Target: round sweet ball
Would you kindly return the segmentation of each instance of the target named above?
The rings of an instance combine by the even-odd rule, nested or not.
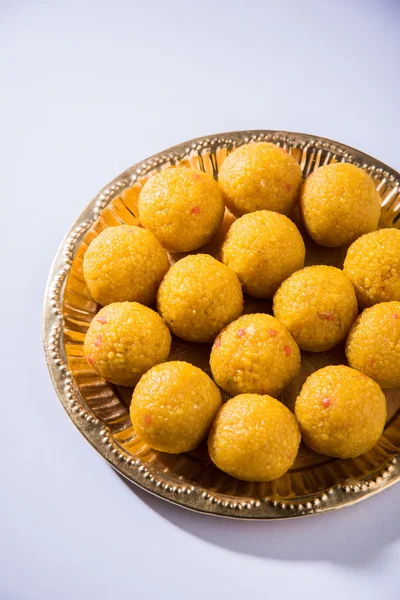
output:
[[[285,214],[289,214],[293,208],[299,195],[302,179],[301,169],[295,158],[282,149],[273,144],[262,142],[241,146],[229,154],[220,167],[218,178],[220,188],[226,204],[233,214],[240,216],[248,213],[265,209]]]
[[[84,350],[88,362],[95,371],[103,378],[112,383],[124,386],[134,386],[142,375],[153,366],[167,359],[171,343],[171,335],[162,318],[154,311],[138,303],[124,302],[110,304],[99,311],[91,323],[85,337]]]
[[[212,380],[200,369],[186,362],[180,361],[172,361],[153,367],[142,377],[134,391],[130,408],[130,415],[133,426],[138,436],[151,447],[157,450],[174,454],[189,451],[196,447],[207,434],[216,415],[222,404],[220,392]]]
[[[318,265],[307,267],[298,271],[285,280],[275,294],[273,304],[273,311],[276,318],[283,323],[303,350],[317,352],[329,350],[344,340],[358,312],[357,300],[354,289],[350,281],[341,270],[331,266]]]
[[[113,302],[133,301],[148,305],[155,302],[157,290],[170,265],[165,251],[152,233],[136,226],[122,225],[105,229],[92,241],[84,256],[83,263],[84,277],[90,292],[95,301],[104,306]]]
[[[225,207],[217,182],[209,174],[189,168],[179,167],[166,169],[150,178],[143,187],[139,196],[138,206],[140,221],[146,228],[153,232],[164,248],[172,252],[188,252],[197,249],[206,244],[217,231],[222,221]]]
[[[231,225],[222,249],[222,261],[236,272],[245,290],[249,295],[259,298],[271,298],[283,280],[296,271],[304,267],[305,251],[304,243],[301,235],[294,223],[284,215],[274,212],[263,210],[244,215]]]
[[[295,341],[285,327],[271,315],[263,314],[249,314],[241,317],[232,323],[218,335],[213,345],[210,358],[210,365],[214,379],[219,386],[231,395],[247,393],[269,394],[273,396],[279,395],[298,375],[300,368],[300,351]]]
[[[279,401],[267,395],[249,394],[241,394],[229,400],[220,410],[213,424],[208,440],[208,448],[211,459],[219,469],[240,480],[262,482],[279,478],[291,468],[297,455],[300,442],[300,431],[294,415]]]
[[[243,309],[243,299],[241,285],[234,271],[209,255],[198,254],[188,256],[180,260],[170,269],[159,288],[158,297],[158,309],[173,333],[184,340],[196,342],[211,342],[221,329],[240,315]]]
[[[340,162],[323,166],[315,170],[307,179],[302,188],[300,198],[300,206],[305,226],[310,237],[318,244],[329,247],[336,247],[349,244],[362,235],[377,230],[381,209],[381,201],[372,179],[367,172],[349,163]]]
[[[383,388],[394,388],[400,386],[400,302],[393,301],[379,304],[365,310],[357,319],[350,330],[346,345],[346,354],[349,365],[367,375],[375,381]]]
[[[348,250],[344,264],[344,271],[354,285],[360,307],[369,307],[379,302],[400,301],[400,230],[393,228],[388,228],[375,231],[361,237],[352,244]]]
[[[309,376],[303,386],[295,404],[295,414],[301,429],[304,442],[313,450],[319,453],[340,458],[354,458],[369,451],[378,441],[383,431],[386,418],[386,403],[384,394],[378,385],[371,379],[365,375],[347,366],[340,365],[324,367]]]

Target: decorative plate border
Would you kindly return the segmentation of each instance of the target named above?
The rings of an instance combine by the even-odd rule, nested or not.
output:
[[[219,516],[248,519],[278,519],[303,516],[341,508],[358,502],[386,488],[400,480],[400,462],[398,457],[388,460],[384,467],[371,478],[362,479],[355,485],[336,485],[319,494],[297,498],[290,502],[277,501],[268,497],[256,499],[232,500],[198,486],[190,485],[178,485],[167,477],[153,472],[140,460],[129,455],[113,439],[108,428],[88,410],[68,368],[63,343],[63,324],[62,307],[65,282],[78,247],[84,235],[96,220],[104,207],[123,190],[133,185],[139,176],[143,176],[160,167],[177,163],[192,151],[199,153],[203,150],[212,150],[222,144],[232,147],[253,141],[271,141],[280,145],[303,150],[308,147],[338,155],[344,160],[368,170],[371,175],[378,175],[400,189],[400,174],[388,166],[353,148],[321,137],[298,133],[268,130],[256,130],[218,134],[194,139],[166,150],[132,166],[100,191],[98,195],[90,202],[66,235],[55,257],[49,276],[45,294],[43,324],[43,336],[46,359],[51,378],[59,399],[76,427],[111,466],[133,483],[161,498],[195,511]]]

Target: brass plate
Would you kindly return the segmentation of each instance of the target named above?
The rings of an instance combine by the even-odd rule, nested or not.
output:
[[[46,292],[44,314],[44,345],[49,370],[57,393],[70,418],[85,437],[112,466],[129,480],[157,496],[196,511],[222,516],[252,519],[270,519],[296,517],[339,508],[354,503],[378,492],[398,481],[400,477],[400,389],[387,392],[388,420],[384,433],[376,447],[365,455],[353,460],[337,460],[317,455],[302,445],[293,469],[278,480],[267,483],[248,483],[239,481],[220,472],[210,461],[204,445],[188,455],[170,455],[154,451],[136,438],[131,426],[128,412],[131,390],[106,383],[91,370],[83,355],[83,342],[86,330],[99,307],[91,298],[82,276],[82,258],[91,240],[106,227],[124,223],[137,224],[137,198],[143,184],[154,173],[171,165],[189,165],[217,176],[220,163],[234,147],[250,141],[271,141],[283,147],[297,158],[306,177],[318,166],[335,161],[349,161],[369,171],[382,198],[381,227],[400,227],[400,175],[388,166],[356,150],[336,142],[310,135],[275,131],[243,131],[198,138],[157,154],[127,170],[105,187],[88,205],[71,228],[57,253],[50,274]],[[328,353],[319,354],[303,353],[301,375],[281,399],[291,407],[298,390],[307,375],[325,364],[344,362],[343,347]],[[187,360],[207,370],[210,346],[190,344],[175,339],[171,357]],[[344,256],[343,249],[323,249],[307,240],[307,263],[319,262],[341,266]],[[246,299],[245,311],[270,311],[270,303]],[[218,253],[221,236],[205,248],[210,253]]]

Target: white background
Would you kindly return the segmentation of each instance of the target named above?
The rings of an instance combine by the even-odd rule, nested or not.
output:
[[[1,336],[1,525],[0,597],[5,600],[73,600],[131,597],[139,600],[225,598],[329,598],[398,599],[400,556],[400,490],[398,486],[347,510],[300,520],[269,523],[238,522],[191,514],[130,487],[98,456],[69,421],[50,384],[41,347],[41,313],[45,282],[52,258],[66,230],[96,191],[129,165],[167,147],[193,137],[221,131],[256,128],[284,129],[318,134],[353,145],[400,170],[399,137],[400,76],[400,3],[393,0],[331,2],[186,0],[32,2],[20,0],[0,0],[0,10]]]

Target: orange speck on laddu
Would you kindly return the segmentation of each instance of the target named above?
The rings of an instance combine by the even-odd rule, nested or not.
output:
[[[332,401],[331,398],[327,397],[322,399],[322,403],[325,408],[328,408],[331,404]]]
[[[240,338],[244,336],[246,332],[244,328],[240,328],[237,332],[238,337],[240,337]]]
[[[144,416],[144,421],[146,425],[150,425],[152,421],[152,416],[148,413],[147,412]]]
[[[373,366],[375,363],[375,359],[371,357],[368,357],[366,362],[369,366]]]
[[[199,206],[195,206],[191,209],[191,213],[194,214],[198,215],[200,213],[200,209]]]
[[[271,337],[276,337],[277,335],[277,331],[274,329],[270,329],[269,328],[268,333]]]
[[[99,346],[102,340],[102,336],[100,335],[101,334],[97,335],[94,341],[94,346],[97,347]]]
[[[199,180],[201,179],[201,177],[199,173],[194,173],[193,175],[194,179]]]
[[[394,313],[393,316],[394,319],[400,319],[400,314],[396,313]]]
[[[285,345],[284,347],[284,351],[286,355],[286,356],[290,356],[292,351],[290,347],[291,346]]]
[[[288,183],[287,182],[284,186],[286,191],[288,192],[292,191],[292,185]]]
[[[320,318],[325,320],[332,321],[334,318],[334,316],[332,312],[328,311],[320,311],[318,314]]]
[[[219,348],[221,345],[221,340],[220,336],[218,336],[215,341],[215,347]]]
[[[107,323],[107,319],[105,317],[101,316],[97,319],[101,324],[105,324]]]

